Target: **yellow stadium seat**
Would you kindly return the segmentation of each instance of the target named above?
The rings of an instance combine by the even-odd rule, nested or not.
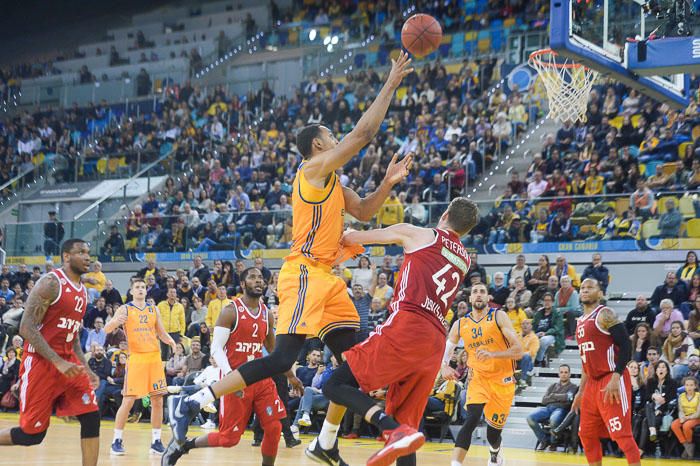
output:
[[[616,116],[616,117],[610,120],[609,122],[610,126],[612,126],[616,128],[619,131],[623,123],[623,117],[621,116]]]
[[[465,33],[465,42],[468,42],[476,40],[477,36],[477,35],[476,31],[469,31]]]
[[[117,158],[110,158],[108,161],[108,165],[107,163],[109,173],[116,173],[117,170],[119,165],[119,159]]]
[[[399,87],[396,92],[396,98],[399,100],[401,100],[407,95],[408,89],[406,86],[401,86],[403,87]]]
[[[671,175],[675,174],[678,170],[679,166],[679,163],[673,162],[669,163],[664,163],[662,167],[662,168],[664,175]]]
[[[590,214],[587,217],[590,223],[595,224],[597,224],[605,215],[604,213],[598,212],[594,212]]]
[[[700,125],[697,125],[693,127],[691,135],[693,140],[694,141],[700,138]]]
[[[585,235],[589,235],[595,233],[597,229],[596,225],[590,224],[585,224],[580,227],[579,232],[580,234]]]
[[[640,175],[645,175],[646,173],[646,164],[642,163],[639,164],[639,169]]]
[[[682,161],[685,157],[686,148],[694,143],[690,142],[684,142],[679,145],[678,150],[678,156]]]
[[[369,52],[378,52],[379,48],[379,43],[376,41],[375,41],[370,44],[369,45],[367,48]]]
[[[617,198],[615,202],[615,208],[616,214],[621,216],[622,214],[628,210],[629,210],[630,204],[630,203],[628,198]]]
[[[389,55],[391,59],[395,59],[394,60],[398,58],[401,52],[401,50],[399,49],[395,49],[391,50]]]
[[[686,226],[687,230],[687,236],[691,238],[700,238],[700,219],[695,218],[688,221]]]
[[[641,116],[640,114],[636,114],[631,116],[631,122],[634,128],[637,128],[639,125],[639,121]]]
[[[681,224],[679,231],[679,237],[684,238],[682,237],[686,237],[687,229],[687,222],[685,222]]]
[[[682,197],[679,202],[679,210],[683,217],[687,219],[695,217],[695,210],[693,204],[693,199],[689,197]]]
[[[452,42],[452,35],[450,34],[444,34],[442,38],[440,43],[443,44],[451,44]]]
[[[491,42],[490,38],[485,38],[487,39],[482,39],[478,41],[477,46],[478,50],[481,52],[485,53],[490,51],[491,47]]]
[[[124,156],[118,158],[118,163],[120,167],[127,167],[128,165],[126,161],[126,157]]]
[[[645,240],[654,236],[659,236],[660,233],[658,225],[658,220],[651,219],[653,220],[647,220],[642,226],[642,236]]]
[[[678,198],[671,196],[665,196],[658,200],[658,212],[660,215],[664,213],[666,213],[666,209],[665,205],[667,200],[673,200],[676,208],[678,208],[679,204]]]
[[[504,20],[503,25],[504,28],[510,28],[514,26],[516,21],[514,17],[509,17]]]
[[[107,169],[107,159],[103,158],[101,158],[97,161],[96,168],[98,174],[103,175],[106,173]]]
[[[289,30],[288,41],[291,44],[297,44],[299,38],[299,34],[297,29],[296,28]]]

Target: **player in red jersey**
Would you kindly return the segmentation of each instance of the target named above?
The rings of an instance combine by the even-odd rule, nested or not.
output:
[[[80,239],[69,239],[64,242],[61,249],[63,264],[61,268],[55,269],[40,279],[29,294],[20,326],[20,333],[25,340],[22,364],[20,368],[20,413],[19,426],[0,431],[0,445],[14,445],[29,446],[39,444],[44,440],[54,408],[58,416],[77,416],[81,426],[82,466],[95,466],[98,460],[100,419],[94,389],[99,383],[98,377],[89,369],[80,345],[79,333],[87,303],[87,290],[80,282],[81,276],[89,270],[90,254],[88,243]]]
[[[447,324],[445,317],[470,266],[469,254],[459,238],[470,231],[479,221],[478,206],[465,198],[455,198],[441,217],[436,229],[423,228],[407,224],[398,224],[379,230],[346,232],[343,237],[343,244],[401,244],[404,249],[404,261],[398,276],[393,300],[390,305],[391,316],[364,341],[344,353],[345,361],[333,374],[324,387],[324,395],[333,402],[347,407],[379,428],[385,440],[385,446],[368,460],[367,466],[386,466],[396,461],[399,466],[416,465],[415,451],[425,443],[424,435],[417,431],[436,376],[440,368],[446,341]],[[366,393],[387,386],[386,413]]]
[[[282,428],[280,420],[286,418],[286,411],[278,395],[276,386],[271,378],[267,378],[246,387],[242,392],[227,394],[220,398],[219,415],[220,422],[219,431],[188,440],[180,447],[173,439],[161,460],[162,466],[173,466],[181,456],[196,448],[215,447],[232,447],[238,444],[252,413],[256,414],[264,431],[264,435],[261,448],[263,466],[274,466]],[[271,353],[275,345],[274,317],[260,299],[263,294],[265,283],[259,269],[252,267],[242,271],[243,295],[224,308],[218,318],[213,333],[212,354],[223,376],[250,360],[262,357],[263,346]],[[301,383],[290,371],[287,377],[294,388],[303,390]]]
[[[583,306],[583,314],[577,323],[576,336],[583,365],[583,369],[579,391],[573,401],[572,410],[576,411],[580,410],[580,421],[579,436],[589,465],[602,465],[602,455],[601,438],[612,438],[624,453],[630,465],[640,465],[640,451],[633,437],[631,419],[631,379],[626,367],[631,357],[631,344],[624,324],[618,320],[613,310],[599,303],[603,295],[598,282],[594,279],[587,279],[582,282],[580,289],[580,299]]]

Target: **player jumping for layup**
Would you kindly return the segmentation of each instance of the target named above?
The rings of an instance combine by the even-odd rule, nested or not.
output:
[[[487,426],[487,437],[490,447],[489,466],[499,466],[504,463],[501,451],[501,433],[509,414],[515,393],[515,384],[514,371],[515,361],[522,357],[523,352],[520,340],[513,327],[511,320],[504,311],[488,307],[489,295],[486,285],[481,283],[472,286],[470,297],[471,312],[454,323],[450,331],[443,359],[442,374],[446,379],[456,379],[456,372],[448,364],[460,337],[463,341],[468,358],[467,365],[473,373],[468,385],[466,399],[466,419],[456,439],[451,466],[461,466],[471,444],[472,433],[477,426],[483,413]]]
[[[417,431],[438,371],[445,342],[446,324],[445,317],[455,297],[456,290],[463,281],[470,264],[469,254],[459,239],[479,222],[478,207],[464,197],[453,200],[439,221],[436,229],[422,228],[407,224],[399,224],[380,230],[347,232],[342,239],[346,244],[399,244],[403,246],[405,257],[397,279],[397,291],[390,306],[392,313],[388,320],[363,342],[344,353],[346,361],[333,374],[324,387],[324,393],[329,400],[347,407],[379,428],[385,440],[385,446],[368,460],[368,466],[387,466],[398,459],[398,466],[416,465],[415,451],[426,442],[423,434]],[[366,393],[387,386],[386,413]]]
[[[111,454],[124,456],[123,432],[130,410],[136,400],[149,395],[151,402],[152,443],[149,452],[161,456],[165,450],[161,441],[161,428],[163,417],[163,396],[168,390],[163,365],[161,361],[159,339],[170,346],[174,354],[176,345],[172,337],[165,330],[157,307],[146,304],[147,287],[143,279],[137,278],[132,281],[131,287],[132,301],[118,308],[113,318],[105,327],[105,332],[110,333],[122,325],[126,334],[129,353],[124,384],[122,403],[115,417],[114,439],[111,448]]]
[[[359,326],[359,316],[348,294],[345,282],[332,273],[332,267],[338,259],[345,212],[362,221],[369,221],[379,209],[395,184],[407,176],[412,159],[410,154],[399,162],[394,158],[388,166],[384,180],[377,190],[362,200],[353,190],[342,186],[335,172],[353,158],[376,134],[385,116],[395,91],[404,77],[412,71],[408,54],[402,53],[393,63],[387,81],[374,101],[351,132],[339,142],[328,128],[318,125],[307,126],[297,134],[297,147],[304,160],[298,169],[293,185],[292,202],[293,214],[293,244],[279,275],[278,290],[280,302],[275,351],[268,356],[246,363],[216,383],[187,398],[173,396],[169,400],[169,412],[174,437],[179,444],[185,441],[188,425],[201,407],[226,394],[235,392],[266,378],[288,371],[292,366],[307,337],[318,335],[340,362],[342,353],[356,343],[355,333]],[[305,453],[314,460],[332,466],[344,464],[337,450],[337,430],[345,411],[342,407],[330,405],[318,439],[313,440]]]
[[[261,448],[263,466],[274,466],[282,430],[280,420],[286,417],[286,411],[278,395],[276,385],[270,377],[246,387],[242,394],[238,393],[227,394],[220,399],[219,417],[220,421],[219,432],[201,436],[188,441],[180,447],[173,439],[162,459],[162,466],[172,466],[184,454],[196,448],[217,447],[232,447],[238,444],[252,413],[256,414],[264,431],[264,435]],[[260,299],[263,293],[265,285],[262,274],[256,267],[245,269],[240,277],[243,285],[243,295],[224,308],[218,318],[213,332],[212,355],[223,374],[227,374],[247,361],[262,357],[263,346],[271,353],[274,349],[274,317]],[[290,382],[296,382],[296,378],[290,375]]]
[[[80,346],[79,333],[87,303],[87,291],[80,281],[81,276],[89,270],[90,254],[88,244],[80,239],[69,239],[64,242],[61,249],[63,266],[50,272],[39,280],[29,295],[20,326],[20,333],[25,339],[23,358],[20,370],[20,411],[19,426],[0,431],[0,445],[13,445],[30,446],[42,443],[48,429],[51,415],[55,407],[57,416],[77,416],[81,426],[82,466],[95,466],[98,462],[100,417],[93,388],[98,385],[100,379],[89,369]]]
[[[602,449],[600,440],[603,436],[611,438],[623,452],[630,465],[640,465],[640,452],[632,434],[631,411],[631,379],[626,367],[631,357],[631,344],[624,324],[618,320],[616,314],[609,308],[600,304],[603,294],[597,281],[593,279],[587,279],[582,282],[580,289],[580,297],[583,308],[583,314],[579,319],[576,331],[576,336],[583,365],[583,369],[579,391],[573,401],[572,410],[576,411],[580,410],[580,421],[579,436],[589,465],[598,466],[602,465]]]

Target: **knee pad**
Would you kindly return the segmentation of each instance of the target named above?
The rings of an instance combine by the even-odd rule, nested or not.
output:
[[[276,420],[263,425],[264,434],[261,446],[261,452],[263,456],[272,457],[276,457],[281,436],[282,428],[281,423]]]
[[[25,433],[22,429],[18,427],[13,427],[10,432],[12,441],[14,445],[23,446],[31,446],[41,444],[46,435],[46,431],[45,430],[41,432],[33,434],[29,434]]]
[[[323,338],[323,342],[328,346],[337,360],[338,364],[342,364],[343,360],[342,353],[353,347],[357,342],[356,330],[348,328],[342,328],[331,332]]]
[[[77,416],[78,420],[81,425],[81,439],[90,438],[94,438],[99,437],[100,423],[100,416],[98,410],[93,412],[84,414]]]

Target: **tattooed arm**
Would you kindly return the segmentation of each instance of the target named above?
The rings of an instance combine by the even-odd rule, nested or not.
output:
[[[20,335],[33,347],[35,352],[40,356],[54,364],[61,373],[69,377],[73,377],[85,371],[85,366],[69,362],[60,357],[49,345],[39,331],[39,326],[42,322],[50,304],[58,297],[59,289],[59,284],[54,274],[48,274],[40,279],[29,294],[20,325]]]

